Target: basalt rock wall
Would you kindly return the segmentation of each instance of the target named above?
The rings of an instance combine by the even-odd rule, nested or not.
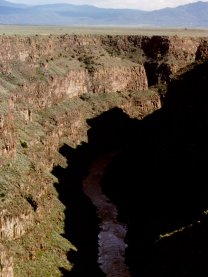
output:
[[[65,161],[58,152],[59,147],[64,143],[76,146],[87,139],[87,131],[89,127],[86,122],[86,118],[92,118],[114,107],[119,107],[131,117],[140,119],[160,108],[161,104],[160,96],[155,88],[149,87],[152,83],[156,84],[162,81],[168,81],[171,75],[197,61],[207,60],[207,39],[197,39],[172,37],[106,36],[63,36],[35,36],[31,37],[7,36],[0,36],[0,172],[0,272],[2,277],[24,276],[46,276],[43,270],[42,257],[45,257],[45,267],[48,271],[52,267],[53,277],[62,275],[57,267],[62,266],[69,267],[66,255],[68,249],[74,247],[68,242],[64,241],[60,234],[64,232],[63,219],[64,206],[60,203],[53,185],[55,181],[50,172],[57,163],[64,166]]]

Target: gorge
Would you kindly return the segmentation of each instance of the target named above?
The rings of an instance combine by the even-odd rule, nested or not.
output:
[[[56,36],[0,36],[0,204],[0,277],[51,276],[153,276],[205,276],[208,271],[206,261],[207,249],[207,186],[206,168],[208,147],[206,130],[208,126],[207,88],[208,78],[208,39],[172,36],[140,36],[66,35]],[[119,262],[112,257],[105,263],[105,247],[111,249],[112,245],[105,245],[106,229],[118,228],[113,241],[120,239],[120,252]],[[123,275],[117,269],[115,274],[113,268],[122,269]]]

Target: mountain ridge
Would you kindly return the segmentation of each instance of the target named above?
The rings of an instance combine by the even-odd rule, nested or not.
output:
[[[61,3],[54,4],[36,5],[31,6],[22,4],[16,4],[4,0],[0,0],[0,24],[41,25],[71,25],[80,26],[87,25],[91,26],[96,25],[133,26],[160,27],[208,27],[208,20],[207,16],[208,12],[208,2],[199,1],[194,3],[190,3],[185,5],[181,5],[175,8],[166,8],[152,11],[148,11],[133,9],[117,9],[101,8],[89,5],[77,5]]]

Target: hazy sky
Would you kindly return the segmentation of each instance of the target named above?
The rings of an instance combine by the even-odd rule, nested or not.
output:
[[[78,4],[87,4],[96,6],[100,7],[117,8],[131,8],[136,9],[149,10],[158,9],[166,7],[173,7],[189,3],[197,2],[199,0],[152,0],[154,1],[148,0],[8,0],[8,1],[16,3],[35,4],[61,3]]]

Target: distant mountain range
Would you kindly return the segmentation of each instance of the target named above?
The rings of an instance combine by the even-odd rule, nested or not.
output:
[[[204,28],[208,27],[208,2],[203,2],[201,1],[176,7],[177,8],[168,8],[152,11],[147,11],[128,9],[110,9],[98,8],[93,6],[87,5],[55,4],[30,6],[22,4],[15,4],[4,0],[0,0],[0,24],[40,25],[70,25],[74,26],[99,25],[107,26],[111,25],[116,26],[122,26],[124,25],[129,26],[152,27],[165,27]]]

